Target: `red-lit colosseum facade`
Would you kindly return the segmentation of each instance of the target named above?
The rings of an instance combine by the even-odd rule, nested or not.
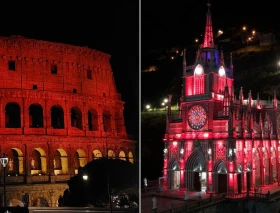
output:
[[[24,194],[29,196],[29,206],[57,206],[58,197],[67,189],[67,180],[78,172],[78,168],[95,159],[104,156],[126,160],[133,163],[135,154],[135,142],[128,137],[124,123],[123,115],[124,103],[117,91],[109,59],[110,55],[90,48],[30,39],[19,36],[0,37],[0,154],[6,153],[9,160],[6,170],[6,205],[18,206],[24,205]],[[1,165],[1,184],[4,183],[4,171]],[[4,191],[2,186],[0,189],[2,204],[4,200]]]

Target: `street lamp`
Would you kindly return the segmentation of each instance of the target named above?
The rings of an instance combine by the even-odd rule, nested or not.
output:
[[[85,174],[82,176],[83,180],[86,180],[84,181],[88,180],[88,175]]]
[[[0,157],[0,161],[3,167],[4,171],[4,209],[6,209],[6,165],[7,165],[9,160],[5,153],[3,153],[1,159]]]

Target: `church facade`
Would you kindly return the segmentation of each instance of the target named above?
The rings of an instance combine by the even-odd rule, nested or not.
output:
[[[117,91],[109,59],[110,55],[90,48],[30,39],[19,36],[0,37],[0,154],[5,153],[9,160],[6,169],[6,206],[57,206],[59,197],[68,187],[67,182],[70,178],[78,173],[78,168],[85,166],[88,162],[101,157],[118,158],[133,163],[135,154],[135,142],[127,135],[123,115],[124,103]],[[4,184],[4,169],[0,165],[1,184]],[[4,204],[4,197],[3,186],[0,190],[2,207]]]
[[[189,71],[186,67],[185,52],[184,54],[183,86],[180,107],[180,112],[177,117],[172,116],[170,102],[173,97],[169,96],[169,104],[166,125],[166,133],[163,140],[164,144],[164,162],[163,174],[166,178],[164,182],[164,188],[173,189],[184,189],[217,193],[242,193],[252,190],[256,187],[268,185],[279,181],[280,143],[280,113],[276,96],[270,101],[260,100],[257,96],[254,101],[250,91],[244,95],[241,87],[236,99],[234,95],[233,62],[231,54],[229,68],[225,64],[223,52],[218,49],[214,43],[210,7],[209,3],[206,18],[206,24],[204,40],[197,52],[195,62]]]

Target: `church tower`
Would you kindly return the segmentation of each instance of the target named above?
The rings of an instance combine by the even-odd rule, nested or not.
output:
[[[210,6],[208,2],[207,7],[205,32],[203,42],[197,51],[195,60],[191,70],[186,70],[185,49],[183,53],[183,86],[180,101],[180,112],[177,119],[171,118],[170,98],[166,125],[166,133],[164,137],[164,161],[163,176],[166,178],[162,188],[181,189],[219,193],[241,193],[252,190],[254,186],[261,186],[270,184],[279,179],[280,169],[276,169],[279,162],[275,160],[280,151],[278,134],[280,127],[278,119],[280,118],[277,99],[275,94],[273,100],[269,102],[257,99],[253,100],[251,91],[248,92],[248,99],[244,98],[242,87],[239,91],[238,101],[234,97],[233,62],[231,53],[228,69],[225,62],[223,51],[218,49],[214,42]]]

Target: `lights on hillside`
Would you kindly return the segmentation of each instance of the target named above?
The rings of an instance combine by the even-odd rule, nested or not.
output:
[[[196,43],[200,42],[199,41],[196,37],[195,42]]]
[[[146,105],[146,109],[150,109],[152,107],[149,105],[150,104]]]
[[[246,31],[247,29],[246,25],[245,27],[244,25],[242,28],[243,31]]]

